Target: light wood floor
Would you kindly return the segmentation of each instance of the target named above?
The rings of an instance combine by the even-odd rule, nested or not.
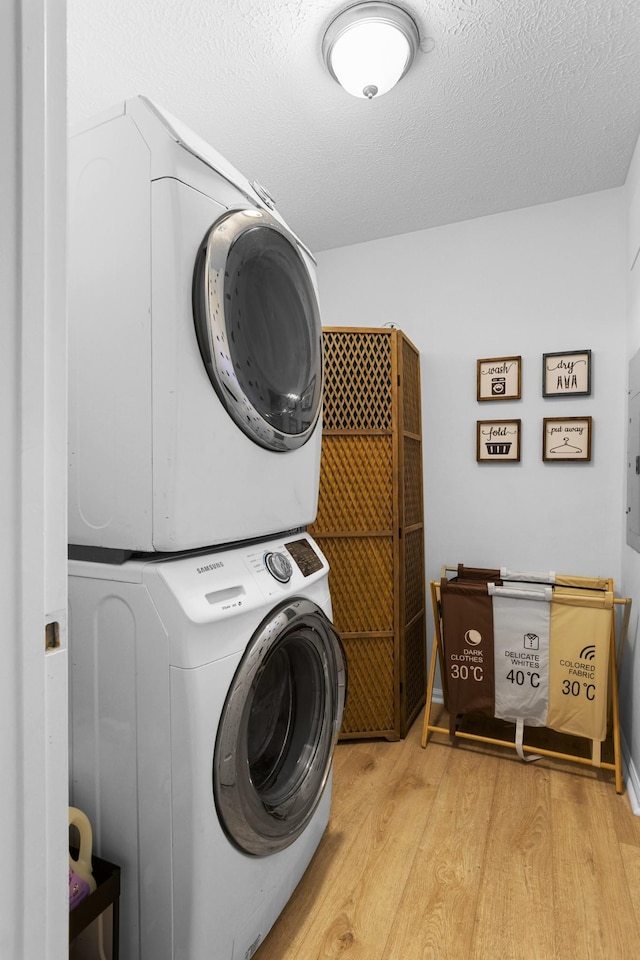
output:
[[[640,819],[632,814],[627,796],[614,793],[613,774],[551,759],[524,764],[511,750],[466,743],[451,747],[447,736],[435,735],[424,751],[420,746],[421,716],[403,742],[351,741],[336,746],[332,819],[315,857],[284,912],[255,956],[256,960],[534,960],[638,960],[640,956]]]

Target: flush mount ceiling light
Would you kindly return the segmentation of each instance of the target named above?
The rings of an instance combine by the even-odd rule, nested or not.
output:
[[[362,2],[346,9],[333,20],[325,34],[322,47],[324,60],[330,73],[348,92],[357,97],[371,99],[389,91],[409,69],[420,44],[418,28],[411,16],[395,4],[386,2]]]

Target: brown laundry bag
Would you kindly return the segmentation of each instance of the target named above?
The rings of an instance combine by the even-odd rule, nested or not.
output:
[[[484,582],[500,582],[500,569],[481,568],[469,567],[462,564],[458,564],[457,571],[457,578],[449,582],[459,582],[471,580],[478,580]]]
[[[453,724],[456,715],[472,712],[494,717],[495,697],[493,639],[493,617],[492,598],[488,595],[486,584],[483,580],[462,582],[455,579],[448,581],[443,578],[441,585],[442,640],[445,675],[442,679],[445,704]]]

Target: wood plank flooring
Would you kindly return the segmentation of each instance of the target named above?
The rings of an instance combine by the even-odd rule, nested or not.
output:
[[[640,818],[633,816],[626,795],[616,795],[612,773],[550,759],[524,763],[510,750],[461,741],[452,747],[447,736],[433,733],[426,750],[420,747],[421,716],[403,742],[357,741],[339,743],[336,750],[332,814],[324,839],[289,903],[255,956],[255,960],[514,960],[636,960],[640,955]],[[448,724],[443,708],[434,707],[432,722]]]

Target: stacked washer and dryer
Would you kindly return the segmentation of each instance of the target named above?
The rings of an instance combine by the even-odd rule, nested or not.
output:
[[[333,753],[346,693],[346,665],[338,636],[332,626],[327,561],[304,527],[316,517],[321,434],[322,345],[313,257],[282,220],[266,190],[248,181],[211,147],[148,99],[138,96],[89,123],[71,138],[69,153],[69,412],[70,802],[90,815],[97,851],[122,865],[121,956],[128,960],[245,960],[254,953],[292,893],[317,848],[328,821]]]

